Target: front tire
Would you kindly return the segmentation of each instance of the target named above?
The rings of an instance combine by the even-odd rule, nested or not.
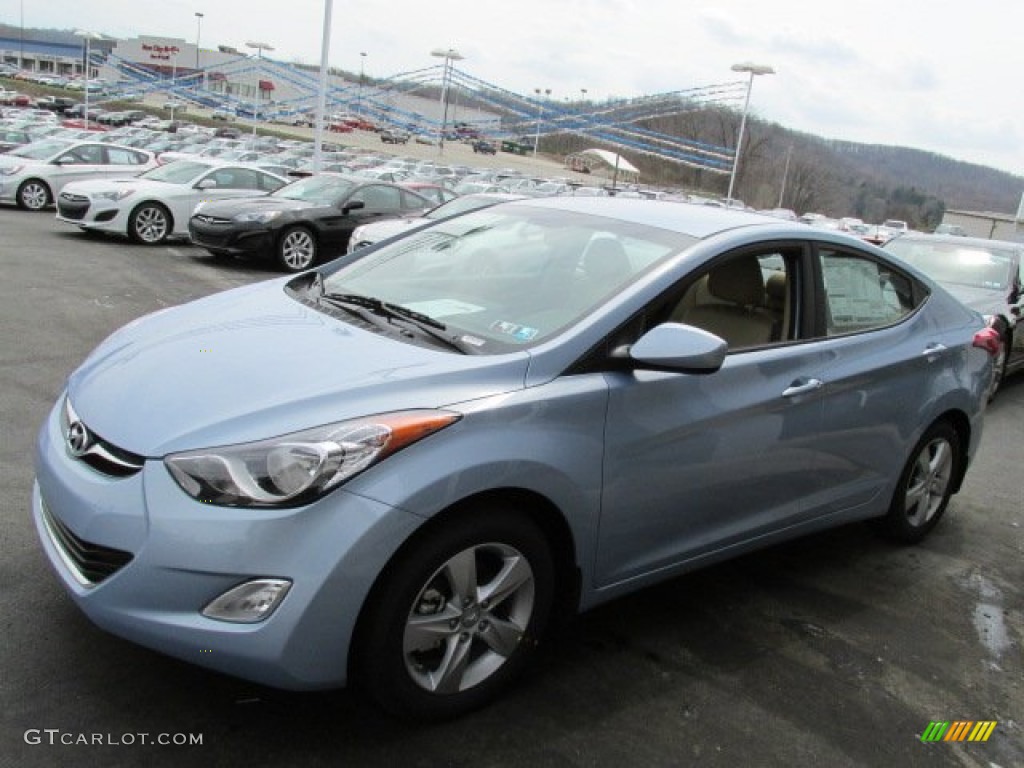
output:
[[[916,445],[901,475],[887,515],[879,521],[882,533],[901,543],[914,544],[924,539],[937,524],[945,511],[962,468],[963,451],[959,434],[948,422],[940,421],[930,427]]]
[[[358,679],[385,711],[420,720],[438,720],[454,717],[480,707],[499,695],[524,669],[549,621],[554,592],[554,564],[546,538],[530,520],[505,507],[489,507],[447,522],[414,544],[412,550],[396,559],[374,591],[361,628],[354,671]]]
[[[33,211],[42,211],[52,203],[53,199],[49,186],[44,182],[38,179],[29,179],[21,184],[17,192],[17,203],[20,208]]]
[[[295,273],[305,271],[316,263],[318,256],[318,247],[314,233],[306,227],[297,226],[287,229],[282,235],[278,242],[277,255],[279,265],[286,271]]]
[[[128,228],[128,234],[133,241],[146,245],[154,245],[162,243],[166,240],[171,230],[171,218],[167,209],[163,206],[156,203],[144,203],[136,208],[129,217]]]

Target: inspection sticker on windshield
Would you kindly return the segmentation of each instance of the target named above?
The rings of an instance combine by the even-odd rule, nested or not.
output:
[[[531,328],[506,321],[496,321],[490,325],[490,330],[500,333],[512,336],[517,340],[525,342],[534,339],[538,333],[538,329]]]
[[[456,315],[470,314],[483,311],[484,307],[453,299],[439,299],[403,304],[408,308],[433,318],[438,318]]]

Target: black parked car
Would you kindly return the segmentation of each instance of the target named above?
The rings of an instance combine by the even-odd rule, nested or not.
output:
[[[405,144],[408,142],[410,137],[408,133],[391,129],[388,129],[381,131],[380,136],[382,143]]]
[[[494,144],[486,140],[480,139],[472,142],[472,146],[474,153],[479,153],[495,155],[496,153],[496,148]]]
[[[964,304],[982,313],[990,326],[999,332],[1002,342],[994,361],[995,371],[989,397],[994,396],[1005,375],[1024,368],[1024,325],[1020,322],[1024,304],[1024,244],[1020,243],[950,235],[905,234],[888,241],[883,248],[917,268],[941,284]]]
[[[386,218],[416,215],[433,207],[432,202],[412,191],[393,184],[334,173],[320,173],[289,184],[266,196],[205,203],[197,207],[189,223],[190,237],[195,244],[216,255],[237,255],[273,258],[285,271],[298,272],[307,269],[316,263],[345,253],[352,231],[359,225]]]

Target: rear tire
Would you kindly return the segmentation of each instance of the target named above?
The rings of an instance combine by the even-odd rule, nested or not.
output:
[[[505,690],[526,666],[549,622],[554,596],[554,562],[545,536],[529,519],[507,507],[492,505],[451,520],[413,544],[409,551],[396,558],[374,590],[360,626],[353,670],[358,681],[387,712],[419,720],[439,720],[454,717],[485,705]]]
[[[901,543],[914,544],[924,539],[938,523],[945,511],[962,468],[963,452],[959,434],[947,421],[941,421],[932,425],[918,442],[902,472],[887,515],[877,522],[883,534]]]

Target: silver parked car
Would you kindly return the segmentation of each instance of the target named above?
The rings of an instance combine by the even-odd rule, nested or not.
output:
[[[890,239],[883,248],[931,277],[968,306],[983,314],[987,324],[998,334],[999,346],[994,362],[995,371],[989,396],[993,398],[1006,375],[1024,370],[1024,339],[1020,319],[1024,306],[1024,243],[966,237],[959,234],[933,235],[910,233]]]
[[[222,293],[136,321],[101,344],[72,375],[38,436],[33,514],[44,549],[69,594],[89,617],[109,631],[182,659],[274,686],[305,690],[358,683],[388,710],[421,718],[450,717],[485,704],[512,682],[545,637],[552,620],[712,562],[821,529],[868,518],[901,542],[918,542],[938,523],[978,447],[995,346],[983,320],[918,271],[838,233],[724,209],[615,198],[549,198],[504,203],[447,219],[307,272]]]
[[[85,230],[125,234],[136,242],[149,245],[162,243],[173,237],[188,237],[188,222],[193,212],[200,203],[269,193],[287,184],[289,180],[249,164],[211,159],[192,158],[173,162],[149,170],[135,178],[72,182],[57,197],[57,219]]]
[[[22,208],[35,211],[44,209],[54,203],[58,194],[70,182],[96,179],[129,178],[157,165],[155,155],[145,150],[97,141],[73,141],[57,139],[42,139],[0,155],[0,202],[13,202]]]

